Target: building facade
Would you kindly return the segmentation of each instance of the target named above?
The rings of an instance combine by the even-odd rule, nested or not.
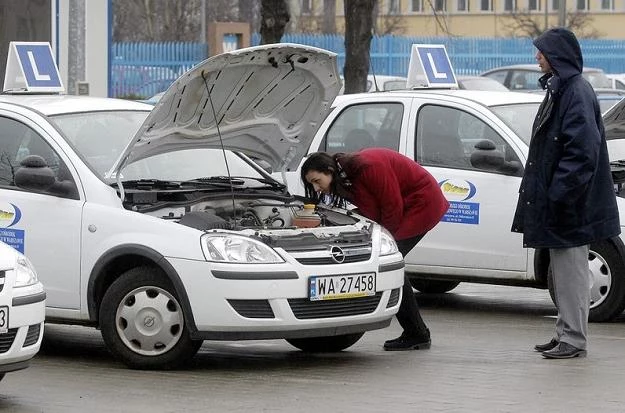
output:
[[[625,0],[378,0],[378,15],[376,31],[380,34],[393,34],[409,36],[469,36],[500,37],[533,36],[532,31],[561,25],[565,18],[569,26],[581,37],[588,37],[604,39],[625,39]],[[313,30],[316,24],[328,10],[325,10],[325,0],[301,0],[301,21],[306,28]],[[337,33],[344,31],[344,0],[331,0],[335,2]],[[575,19],[576,24],[570,25],[570,19]]]

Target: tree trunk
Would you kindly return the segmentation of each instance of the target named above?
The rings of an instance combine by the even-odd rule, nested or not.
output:
[[[370,62],[370,45],[372,37],[373,17],[372,19],[375,0],[345,0],[344,15],[345,13],[345,55],[344,78],[345,85],[344,94],[366,92],[367,78]]]
[[[278,43],[283,35],[285,31],[286,26],[290,19],[289,12],[287,7],[286,0],[262,0],[261,5],[261,30],[260,28],[261,39],[260,43],[265,44]]]

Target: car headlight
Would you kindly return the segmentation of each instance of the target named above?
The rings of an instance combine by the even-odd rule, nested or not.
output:
[[[396,243],[394,239],[390,233],[386,229],[382,228],[381,236],[380,249],[380,256],[390,255],[398,252],[398,248]]]
[[[202,247],[204,252],[205,258],[209,261],[229,263],[253,264],[264,263],[280,263],[285,262],[279,254],[264,243],[248,237],[231,234],[204,234],[202,237]]]
[[[34,268],[30,261],[24,256],[20,255],[16,261],[16,268],[15,266],[16,276],[15,287],[26,287],[37,283],[38,279]]]

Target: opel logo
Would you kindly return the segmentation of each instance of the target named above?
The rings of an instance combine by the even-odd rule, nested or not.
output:
[[[337,263],[343,263],[345,260],[345,254],[343,250],[340,247],[336,246],[332,246],[330,251],[332,259]]]
[[[145,327],[147,327],[149,328],[154,326],[155,324],[155,318],[152,316],[149,316],[145,317],[143,322]]]

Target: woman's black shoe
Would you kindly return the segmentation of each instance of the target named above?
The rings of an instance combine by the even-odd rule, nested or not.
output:
[[[428,349],[431,347],[431,343],[430,334],[428,329],[426,334],[417,336],[410,336],[402,334],[400,337],[390,340],[389,340],[384,343],[384,350],[389,351],[394,351],[417,350]]]

